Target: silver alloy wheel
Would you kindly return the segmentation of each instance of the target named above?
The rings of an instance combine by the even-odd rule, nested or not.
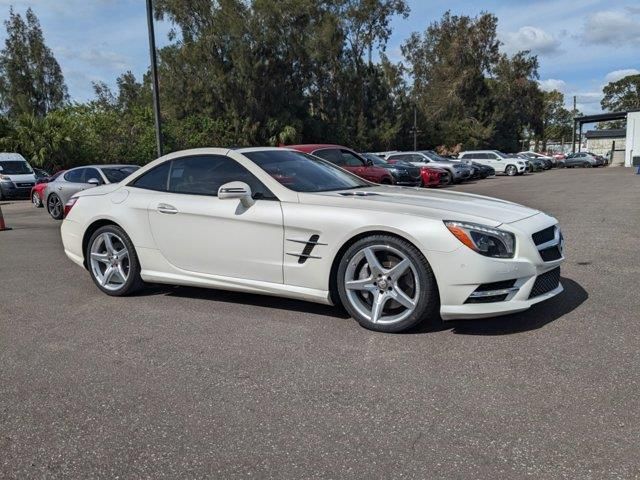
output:
[[[62,213],[62,204],[60,198],[56,195],[51,195],[48,200],[48,210],[51,216],[55,218],[59,218]]]
[[[91,246],[90,253],[90,264],[93,275],[103,288],[113,291],[119,290],[127,281],[130,271],[130,263],[129,252],[123,240],[117,235],[111,232],[105,232],[96,237]]]
[[[511,165],[509,165],[506,172],[508,176],[512,176],[516,175],[517,171],[515,166]]]
[[[41,201],[40,197],[37,192],[34,192],[32,196],[32,204],[33,202],[34,206],[39,207],[41,206]]]
[[[412,260],[399,250],[388,245],[379,244],[366,246],[354,255],[345,271],[344,284],[347,297],[352,307],[362,316],[373,323],[387,325],[403,321],[413,313],[417,306],[420,293],[420,288],[417,271]]]

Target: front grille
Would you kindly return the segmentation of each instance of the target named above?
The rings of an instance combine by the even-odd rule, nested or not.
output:
[[[553,246],[546,249],[539,251],[542,260],[546,262],[558,260],[563,257],[558,246]]]
[[[535,245],[540,245],[555,239],[555,226],[552,226],[545,229],[535,233],[532,236],[533,242],[534,240]]]
[[[538,276],[535,281],[534,285],[529,296],[530,299],[544,294],[549,292],[557,288],[559,284],[560,280],[560,267],[556,267],[556,268]]]

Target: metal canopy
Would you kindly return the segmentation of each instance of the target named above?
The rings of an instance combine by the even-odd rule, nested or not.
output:
[[[584,124],[626,119],[628,113],[633,112],[640,111],[640,110],[634,110],[619,112],[614,112],[574,117],[572,153],[575,153],[576,149],[576,141],[575,135],[577,126],[579,126],[578,151],[580,151],[582,138],[582,128]]]

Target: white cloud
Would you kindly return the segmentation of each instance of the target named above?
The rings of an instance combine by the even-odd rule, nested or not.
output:
[[[564,91],[567,85],[565,81],[557,79],[549,78],[551,79],[540,80],[539,82],[540,88],[544,91],[549,91],[556,90],[562,92]]]
[[[632,75],[640,74],[640,70],[633,68],[629,69],[622,69],[609,72],[605,77],[605,82],[608,83],[617,81],[627,76]]]
[[[515,32],[507,32],[502,35],[501,39],[504,44],[504,52],[511,54],[524,50],[528,50],[537,55],[547,55],[559,52],[560,41],[551,34],[539,28],[531,26],[523,26]]]
[[[634,44],[640,43],[640,22],[627,13],[615,11],[602,11],[593,14],[587,17],[582,34],[583,41],[588,44],[596,44],[622,46],[630,46]]]
[[[131,68],[129,59],[126,57],[115,52],[93,47],[83,50],[76,50],[63,47],[54,48],[54,53],[60,55],[64,58],[70,60],[78,60],[87,63],[93,67],[104,68],[121,71]]]

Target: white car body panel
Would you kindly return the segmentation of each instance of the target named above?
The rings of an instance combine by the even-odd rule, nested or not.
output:
[[[420,250],[431,265],[438,285],[443,319],[485,317],[521,311],[562,291],[562,287],[532,299],[527,299],[537,275],[553,269],[564,261],[543,262],[531,238],[533,233],[557,224],[555,219],[539,211],[509,202],[471,194],[391,186],[373,186],[353,191],[310,193],[298,193],[286,188],[241,153],[252,150],[198,149],[168,155],[144,167],[130,177],[129,182],[165,160],[191,154],[210,154],[227,155],[242,164],[271,190],[280,200],[258,200],[247,209],[239,200],[145,190],[123,184],[105,185],[75,194],[78,200],[61,226],[64,249],[69,258],[84,266],[83,239],[88,228],[97,221],[116,223],[126,231],[133,243],[141,265],[141,275],[144,281],[243,291],[294,298],[328,304],[333,303],[330,293],[332,268],[342,248],[356,236],[373,232],[386,232],[405,238]],[[472,251],[457,240],[444,225],[443,220],[474,222],[512,232],[517,238],[515,258],[511,259],[488,258]],[[479,284],[514,279],[519,290],[509,301],[483,304],[464,304]],[[301,264],[298,257],[313,234],[319,236],[310,258]],[[168,204],[177,210],[176,214],[158,213],[160,204]]]
[[[526,169],[526,166],[523,159],[513,158],[506,158],[499,154],[498,152],[490,150],[478,150],[476,151],[468,151],[460,152],[458,159],[463,162],[468,163],[473,162],[492,167],[498,173],[505,173],[508,166],[513,164],[517,169],[518,173],[524,173]],[[494,158],[478,158],[473,154],[478,154],[487,155]]]

